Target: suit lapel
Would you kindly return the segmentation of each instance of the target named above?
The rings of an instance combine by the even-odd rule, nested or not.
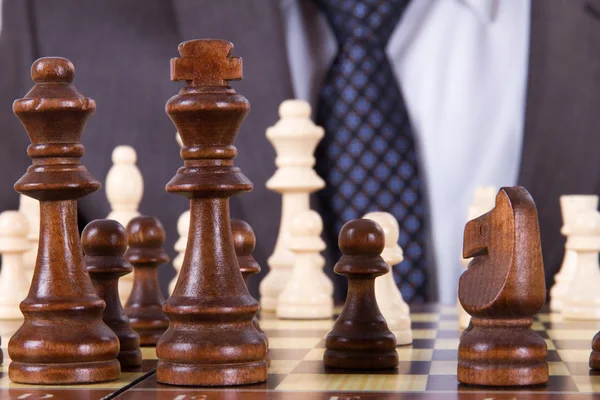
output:
[[[275,152],[265,136],[265,129],[277,121],[279,105],[283,100],[294,97],[288,64],[283,26],[278,0],[171,0],[181,41],[200,38],[217,38],[230,40],[234,45],[233,55],[242,57],[244,78],[241,82],[232,82],[232,87],[239,93],[247,97],[251,105],[251,111],[242,126],[236,142],[239,153],[236,163],[255,185],[253,192],[243,195],[243,201],[232,198],[232,217],[246,219],[254,227],[258,242],[256,258],[263,260],[270,255],[275,243],[279,222],[277,216],[281,206],[280,196],[265,189],[265,182],[275,171]]]
[[[598,63],[597,50],[600,39],[600,0],[532,0],[530,51],[525,127],[519,183],[528,189],[536,201],[541,229],[547,283],[551,283],[552,276],[558,268],[562,257],[564,238],[560,236],[561,217],[559,205],[559,196],[565,194],[587,194],[599,192],[600,172],[597,162],[597,149],[600,142],[597,133],[600,122],[600,114],[597,110],[600,103],[600,63]]]

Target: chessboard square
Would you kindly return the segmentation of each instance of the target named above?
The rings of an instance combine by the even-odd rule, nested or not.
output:
[[[299,348],[278,349],[270,348],[269,353],[271,360],[302,360],[306,355],[309,351],[309,349]]]
[[[435,343],[435,339],[413,339],[413,343],[411,345],[412,348],[417,349],[433,349],[434,343]]]
[[[458,362],[456,361],[432,361],[430,371],[430,375],[452,375],[456,377],[457,372],[457,368]]]
[[[593,376],[578,375],[572,376],[572,380],[573,380],[579,392],[595,392],[600,391],[600,376]]]
[[[309,321],[303,320],[293,320],[271,319],[260,320],[260,327],[268,333],[269,329],[278,330],[285,330],[289,331],[302,330],[308,327],[312,330],[325,330],[329,332],[335,322],[334,320],[313,320]]]
[[[541,392],[577,392],[578,388],[572,376],[564,375],[550,375],[548,381],[546,385],[538,386],[532,388],[532,391]]]
[[[559,362],[562,361],[564,362],[566,360],[563,360],[557,351],[558,350],[548,350],[546,358],[548,362],[553,361]]]
[[[455,338],[449,339],[441,339],[439,338],[435,340],[434,349],[447,350],[457,350],[459,345],[459,340],[458,338],[454,339]]]
[[[457,310],[456,306],[455,306],[444,305],[440,307],[440,314],[445,315],[450,315],[454,316],[455,319],[457,314]]]
[[[432,360],[435,361],[457,361],[458,359],[458,353],[457,349],[449,350],[441,350],[435,349],[433,352]]]
[[[435,313],[413,313],[415,314],[411,314],[411,321],[418,322],[435,322],[439,321],[439,314]]]
[[[269,349],[289,349],[293,348],[298,349],[311,349],[315,347],[315,346],[323,339],[319,337],[315,338],[297,337],[289,337],[285,338],[277,337],[273,338],[269,337]]]
[[[533,330],[538,331],[545,331],[546,328],[544,326],[541,322],[535,321],[534,321],[531,327]]]
[[[587,362],[564,362],[569,371],[571,376],[578,375],[598,375],[600,372],[595,371],[590,369],[588,360]]]
[[[554,340],[589,340],[591,344],[591,340],[597,331],[590,329],[550,329],[546,331],[549,337]]]
[[[145,360],[151,359],[153,360],[157,360],[158,358],[156,352],[156,347],[140,347],[142,354],[142,359]]]
[[[301,360],[272,360],[268,370],[269,375],[274,374],[289,374],[300,364]]]
[[[413,330],[412,331],[414,340],[415,339],[435,339],[437,335],[437,331],[433,329],[415,329]]]
[[[591,350],[591,340],[559,340],[553,339],[552,342],[557,349],[570,349]]]
[[[567,366],[564,362],[548,362],[549,370],[549,375],[568,376],[571,375]]]
[[[438,329],[441,329],[446,331],[450,331],[461,332],[458,322],[456,319],[452,319],[454,320],[440,320],[438,324]]]
[[[459,386],[456,376],[456,370],[454,375],[429,375],[426,386],[426,391],[443,391],[445,392],[450,391],[455,392]]]
[[[558,349],[557,352],[563,362],[588,362],[591,350],[589,349],[584,350],[582,349]]]
[[[397,350],[398,356],[400,361],[431,361],[432,357],[433,351],[432,349],[422,349],[409,347],[407,348],[398,347]]]
[[[546,343],[548,351],[549,350],[556,350],[556,348],[553,341],[550,339],[544,339]]]
[[[457,341],[460,337],[462,332],[458,330],[438,330],[437,335],[437,339],[457,339]]]
[[[421,391],[425,390],[427,382],[427,375],[394,375],[354,374],[290,374],[276,388],[277,391],[286,390],[341,390],[388,391]]]
[[[326,349],[324,348],[312,348],[314,349],[310,349],[308,353],[304,356],[303,360],[312,361],[323,360],[324,353]]]
[[[414,321],[415,320],[411,321],[411,329],[415,330],[418,329],[437,329],[439,325],[437,321],[433,322],[424,322]]]

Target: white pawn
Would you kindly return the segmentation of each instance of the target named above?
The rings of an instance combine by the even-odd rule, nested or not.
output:
[[[323,280],[324,272],[315,261],[317,254],[325,249],[325,243],[320,237],[323,227],[321,217],[315,211],[305,211],[292,220],[290,249],[295,253],[295,260],[291,276],[279,297],[276,312],[277,318],[300,319],[323,319],[330,318],[333,314],[333,297],[329,294],[324,292],[322,284],[315,284]]]
[[[111,205],[111,211],[106,218],[115,220],[125,227],[134,218],[140,215],[138,208],[143,196],[144,184],[142,176],[140,171],[136,165],[137,157],[136,152],[133,147],[124,145],[115,147],[112,153],[112,160],[113,164],[108,173],[106,179],[106,193],[108,200]],[[128,274],[119,279],[119,295],[122,303],[126,302],[133,286],[133,274]]]
[[[576,251],[565,248],[565,254],[559,271],[555,276],[555,283],[550,290],[550,309],[554,312],[560,312],[563,307],[563,303],[575,274],[577,266]],[[560,199],[561,212],[563,221],[563,225],[561,229],[561,234],[567,237],[567,242],[571,231],[570,227],[573,223],[578,213],[585,211],[594,211],[598,209],[599,197],[595,195],[562,195]]]
[[[279,107],[280,120],[273,126],[267,129],[266,136],[275,148],[277,155],[275,162],[278,169],[272,177],[266,183],[267,188],[282,194],[282,211],[279,232],[274,251],[267,262],[270,268],[268,273],[262,281],[259,288],[261,297],[261,307],[263,311],[275,311],[279,295],[289,280],[294,262],[294,255],[290,250],[290,228],[294,217],[309,209],[309,194],[324,187],[325,183],[316,173],[313,168],[315,164],[314,152],[317,145],[324,135],[324,130],[313,123],[310,118],[311,108],[307,102],[299,100],[285,100]],[[320,274],[321,286],[325,288],[331,287],[331,282],[325,274]],[[315,257],[313,261],[322,267],[322,261]]]
[[[0,253],[2,256],[2,267],[0,273],[0,319],[21,319],[23,316],[19,308],[20,302],[27,297],[29,287],[29,282],[25,273],[23,256],[30,248],[30,244],[27,238],[29,227],[29,223],[25,215],[17,211],[5,211],[0,214]]]
[[[577,214],[570,228],[570,234],[567,240],[566,248],[575,252],[577,265],[574,278],[569,287],[567,294],[564,298],[562,314],[565,318],[573,319],[600,320],[600,293],[598,289],[600,285],[600,267],[598,258],[600,250],[600,213],[596,211],[585,211]]]
[[[475,188],[472,202],[467,211],[467,221],[474,219],[492,210],[495,206],[495,200],[497,193],[497,189],[493,186],[480,186]],[[471,317],[464,309],[460,303],[460,301],[457,301],[457,305],[459,328],[464,329],[468,327]],[[461,256],[460,261],[463,267],[467,269],[471,259],[465,259]]]
[[[40,207],[39,200],[20,194],[19,210],[28,220],[29,231],[27,238],[30,244],[29,250],[23,255],[24,271],[29,282],[31,282],[36,262],[39,242],[40,220]]]
[[[190,211],[186,210],[179,218],[177,224],[177,229],[179,237],[174,246],[174,248],[178,253],[178,254],[173,261],[173,266],[176,271],[176,275],[171,281],[169,285],[169,294],[172,294],[178,279],[181,269],[187,245],[188,234],[190,225]]]
[[[399,234],[399,226],[397,221],[393,215],[385,212],[370,212],[362,218],[374,221],[380,225],[384,232],[385,236],[385,246],[381,255],[390,268],[390,272],[383,275],[375,279],[375,294],[379,308],[386,321],[389,328],[396,337],[397,345],[404,345],[412,343],[413,339],[411,327],[410,312],[408,304],[405,302],[394,280],[391,268],[403,260],[403,252],[401,248],[398,244]]]

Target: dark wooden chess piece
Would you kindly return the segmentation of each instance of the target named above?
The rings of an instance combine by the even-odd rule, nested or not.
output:
[[[543,338],[531,329],[533,318],[545,303],[546,295],[539,227],[536,208],[533,200],[524,187],[506,187],[499,190],[494,210],[466,223],[464,234],[463,258],[474,257],[459,280],[459,300],[466,311],[472,316],[470,329],[460,337],[457,380],[464,384],[498,386],[520,386],[542,384],[548,381],[547,347]]]
[[[142,354],[140,348],[140,339],[138,334],[133,330],[121,304],[118,291],[118,278],[132,272],[132,265],[125,259],[124,254],[127,248],[127,233],[119,222],[107,219],[91,221],[82,232],[82,247],[85,255],[84,259],[93,284],[97,294],[105,301],[106,305],[103,315],[103,320],[115,333],[119,339],[120,347],[118,357],[122,370],[133,370],[142,365]]]
[[[239,269],[234,249],[230,225],[229,196],[252,190],[252,184],[232,162],[238,151],[233,145],[238,129],[249,110],[249,104],[245,97],[236,93],[226,82],[241,79],[242,71],[241,58],[231,57],[232,43],[220,40],[191,40],[179,45],[180,58],[171,59],[171,80],[186,81],[186,86],[167,102],[166,109],[180,134],[184,146],[180,152],[185,164],[167,185],[167,191],[190,197],[190,226],[187,249],[178,281],[171,296],[163,307],[170,321],[169,327],[157,344],[158,365],[156,375],[159,382],[178,385],[196,385],[205,386],[250,384],[265,381],[267,377],[267,365],[265,360],[267,348],[264,338],[255,328],[252,321],[259,308],[258,302],[249,294]]]
[[[237,259],[243,279],[248,288],[248,281],[250,276],[258,274],[261,270],[261,267],[252,255],[256,244],[256,238],[253,230],[247,222],[237,219],[232,219],[231,222],[232,235]],[[255,327],[263,336],[268,348],[268,335],[261,329],[257,315],[253,319],[253,323]],[[267,353],[267,362],[270,366],[270,360],[269,353]]]
[[[386,322],[377,305],[374,286],[375,278],[388,272],[389,267],[380,255],[385,245],[384,232],[376,222],[366,219],[358,219],[347,222],[342,228],[339,235],[339,246],[343,255],[335,266],[333,271],[348,278],[348,291],[345,304],[332,330],[326,337],[326,350],[324,356],[325,367],[357,369],[384,369],[397,367],[399,362],[396,350],[396,340],[394,334],[389,330]]]
[[[81,95],[72,84],[75,69],[69,60],[62,58],[40,58],[32,64],[31,73],[35,85],[24,98],[14,101],[13,110],[26,129],[31,141],[27,151],[33,162],[26,172],[15,184],[15,191],[40,200],[40,236],[37,260],[29,294],[19,307],[24,315],[24,323],[9,341],[8,350],[12,361],[9,367],[9,377],[13,382],[36,384],[64,384],[87,383],[117,379],[120,375],[120,366],[117,357],[119,346],[118,337],[101,319],[106,304],[96,294],[84,263],[77,222],[77,199],[97,190],[101,185],[79,161],[85,152],[80,137],[88,119],[95,110],[95,101]]]
[[[169,323],[168,319],[163,311],[162,306],[165,300],[160,288],[158,277],[158,267],[169,261],[168,254],[164,251],[165,229],[156,217],[140,216],[131,220],[127,226],[128,242],[129,247],[125,254],[125,258],[132,264],[134,271],[134,280],[131,293],[125,305],[125,312],[131,321],[131,325],[140,337],[141,346],[155,346],[158,340],[168,327]]]

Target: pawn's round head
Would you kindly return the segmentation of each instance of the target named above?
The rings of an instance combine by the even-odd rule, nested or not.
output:
[[[29,231],[29,223],[25,215],[22,212],[11,210],[0,213],[0,237],[26,238]]]
[[[84,253],[89,256],[119,256],[123,255],[127,247],[127,234],[124,227],[118,221],[107,219],[100,219],[89,222],[83,231],[81,239]]]
[[[236,219],[231,219],[231,225],[233,240],[235,251],[238,256],[247,256],[251,255],[255,247],[256,240],[254,232],[250,225],[246,222],[242,220]]]
[[[52,82],[71,83],[74,77],[74,66],[68,59],[60,57],[43,57],[45,58],[40,58],[33,63],[31,69],[31,74],[32,80],[36,83],[48,83]]]
[[[292,221],[291,229],[290,231],[292,236],[297,237],[318,237],[322,234],[323,226],[322,220],[319,214],[313,210],[309,210],[301,213],[296,216]]]
[[[150,216],[139,216],[132,219],[127,226],[127,233],[129,246],[133,248],[161,248],[165,240],[165,230],[158,218]]]
[[[125,145],[121,145],[116,147],[115,147],[112,153],[112,160],[113,164],[128,164],[132,165],[136,163],[137,159],[137,155],[135,150],[133,147]]]
[[[383,229],[375,221],[368,219],[355,219],[345,223],[340,232],[338,241],[339,247],[344,255],[380,255],[384,248],[385,242],[385,235]]]
[[[301,100],[294,99],[292,100],[286,100],[281,103],[279,107],[279,115],[281,119],[292,118],[309,118],[311,113],[311,108],[308,102]]]
[[[399,227],[398,223],[396,219],[392,214],[385,212],[372,212],[367,214],[362,218],[374,221],[381,227],[384,233],[385,237],[385,247],[396,247],[399,239]]]

